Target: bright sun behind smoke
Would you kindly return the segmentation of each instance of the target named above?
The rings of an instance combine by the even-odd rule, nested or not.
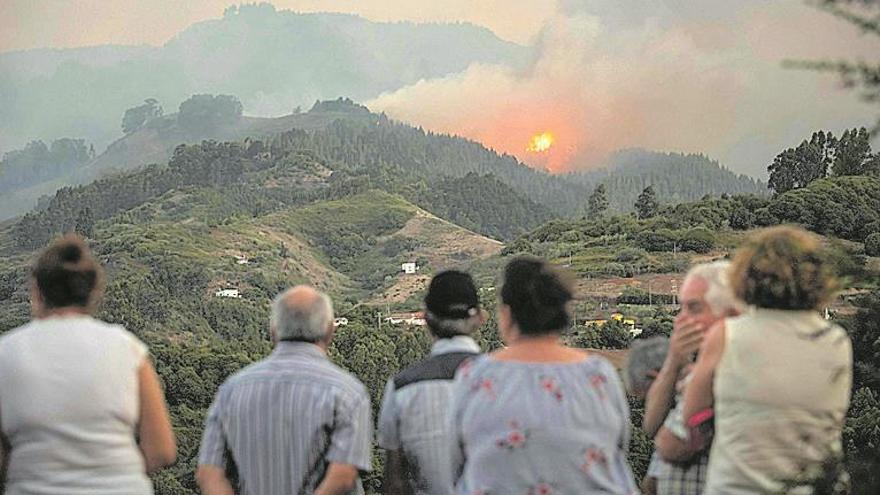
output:
[[[548,150],[554,144],[554,136],[548,132],[543,132],[532,137],[526,151],[541,153]]]

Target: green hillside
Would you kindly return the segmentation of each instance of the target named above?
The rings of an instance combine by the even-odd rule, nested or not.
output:
[[[748,176],[734,173],[715,161],[703,155],[672,153],[663,153],[634,149],[617,152],[608,158],[604,167],[586,172],[569,174],[569,178],[591,191],[600,184],[605,185],[608,195],[610,210],[618,213],[631,211],[638,195],[645,187],[652,186],[656,192],[661,203],[670,204],[695,201],[707,195],[718,196],[725,194],[745,194],[768,195],[767,184]]]
[[[431,133],[374,113],[346,98],[316,103],[309,111],[272,119],[235,116],[212,123],[210,114],[203,118],[200,113],[185,120],[199,125],[181,123],[178,114],[154,118],[110,146],[105,152],[81,165],[57,168],[61,171],[5,190],[0,202],[0,217],[23,213],[33,207],[41,196],[52,195],[57,188],[89,182],[116,172],[128,172],[148,163],[166,163],[181,143],[197,144],[205,140],[222,141],[262,141],[272,149],[309,151],[323,158],[332,169],[344,169],[352,175],[368,176],[380,188],[394,190],[433,212],[498,239],[510,239],[554,217],[578,218],[586,213],[587,198],[598,184],[606,185],[611,212],[629,212],[639,193],[648,185],[654,186],[660,201],[667,204],[695,200],[707,195],[754,193],[766,194],[766,187],[761,181],[735,174],[702,156],[632,151],[614,155],[610,167],[561,177],[530,168],[509,155],[501,155],[475,142],[460,137]],[[0,162],[0,187],[7,181]],[[470,205],[470,211],[462,215],[462,205]],[[18,175],[27,175],[32,167],[28,166]],[[515,204],[501,198],[515,198]]]

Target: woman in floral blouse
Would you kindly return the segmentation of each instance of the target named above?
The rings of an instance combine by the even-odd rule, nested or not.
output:
[[[498,311],[499,330],[507,347],[490,355],[482,356],[464,364],[457,372],[453,395],[453,460],[456,493],[472,495],[509,494],[536,495],[563,494],[632,494],[638,492],[626,459],[629,434],[629,413],[626,398],[616,371],[605,359],[562,345],[559,334],[571,324],[568,306],[573,297],[572,284],[564,275],[539,258],[521,257],[512,261],[505,270]]]

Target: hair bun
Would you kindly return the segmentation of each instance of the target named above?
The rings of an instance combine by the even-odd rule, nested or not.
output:
[[[59,260],[63,263],[78,263],[81,259],[83,254],[80,246],[76,244],[71,243],[60,246],[58,252]]]
[[[536,278],[534,295],[536,300],[542,305],[547,306],[559,306],[567,303],[571,300],[573,295],[567,287],[559,280],[557,275],[546,270],[542,270]]]

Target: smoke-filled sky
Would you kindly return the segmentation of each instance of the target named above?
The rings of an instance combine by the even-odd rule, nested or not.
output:
[[[835,77],[781,68],[783,59],[846,58],[876,59],[880,46],[875,38],[861,36],[855,28],[798,0],[443,0],[274,0],[280,10],[348,12],[379,21],[466,21],[485,26],[502,38],[536,47],[536,57],[529,69],[517,71],[503,66],[474,65],[464,72],[433,80],[424,80],[366,102],[371,109],[385,111],[393,117],[439,131],[466,135],[501,151],[510,152],[533,164],[560,171],[597,165],[612,150],[630,147],[705,153],[733,169],[761,177],[773,156],[820,128],[836,130],[873,122],[872,109],[841,88]],[[161,44],[193,22],[218,17],[231,0],[1,0],[0,5],[0,51],[42,47],[68,47],[101,44]],[[555,141],[547,152],[526,152],[530,137],[540,132],[552,132]]]

